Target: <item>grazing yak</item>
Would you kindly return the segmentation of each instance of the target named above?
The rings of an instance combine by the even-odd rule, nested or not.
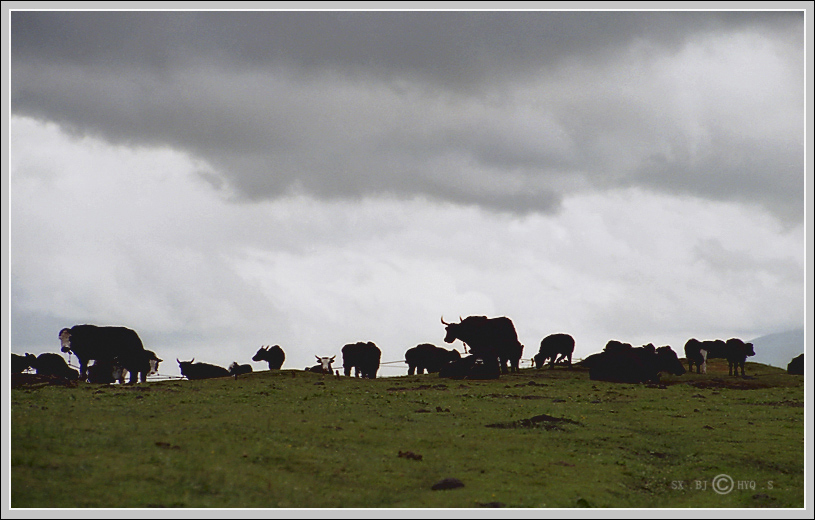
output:
[[[253,361],[267,361],[270,370],[279,370],[282,366],[285,360],[285,353],[279,345],[275,345],[271,347],[267,346],[266,347],[262,346],[252,358]]]
[[[564,360],[571,366],[573,352],[575,347],[575,342],[573,337],[568,334],[562,333],[556,333],[545,337],[541,342],[538,354],[533,357],[533,361],[537,369],[542,368],[546,363],[550,359],[549,368]]]
[[[69,380],[78,380],[80,376],[78,371],[70,367],[61,355],[54,353],[44,353],[31,360],[31,367],[35,369],[38,375],[43,375],[54,376]]]
[[[11,373],[21,373],[30,368],[32,368],[32,363],[36,360],[36,356],[31,354],[27,353],[23,356],[12,353],[11,356]]]
[[[253,372],[252,366],[248,364],[238,364],[237,362],[233,362],[228,368],[228,372],[232,375],[236,377],[240,375],[251,373]]]
[[[489,318],[485,316],[470,316],[457,323],[448,323],[441,319],[442,324],[446,326],[446,335],[444,339],[445,343],[453,343],[457,338],[470,348],[470,353],[478,359],[482,359],[483,363],[490,365],[494,363],[499,365],[501,373],[507,374],[507,362],[513,371],[517,372],[524,347],[518,340],[517,333],[511,320],[507,317]]]
[[[591,355],[578,364],[589,368],[589,376],[591,380],[627,383],[658,383],[660,379],[660,372],[665,371],[675,375],[681,375],[685,373],[685,369],[674,351],[668,346],[656,348],[651,344],[640,347],[633,347],[629,344],[611,340],[607,344],[603,352]]]
[[[501,373],[499,365],[495,359],[488,360],[474,355],[469,355],[455,361],[449,362],[442,367],[439,372],[439,377],[454,379],[483,380],[490,379],[498,379]]]
[[[370,342],[359,342],[345,345],[342,349],[343,363],[343,367],[345,376],[349,376],[353,367],[355,372],[355,376],[359,377],[372,379],[376,377],[380,365],[381,355],[381,351],[374,343]]]
[[[181,373],[189,380],[196,380],[223,377],[227,377],[231,375],[229,371],[225,368],[215,365],[200,362],[195,363],[194,358],[188,362],[182,362],[177,359]]]
[[[804,354],[802,353],[791,360],[787,367],[788,374],[797,375],[804,375]]]
[[[428,343],[424,343],[409,349],[405,352],[405,360],[408,365],[408,375],[423,374],[425,370],[429,373],[435,373],[448,363],[462,359],[458,351],[445,349]]]
[[[140,374],[144,383],[146,375],[149,371],[149,361],[141,340],[135,331],[124,327],[100,327],[93,325],[76,325],[70,328],[63,328],[58,335],[62,345],[61,352],[71,352],[76,355],[80,365],[80,377],[83,381],[87,379],[88,362],[92,360],[114,361],[130,372],[130,383],[135,383]]]

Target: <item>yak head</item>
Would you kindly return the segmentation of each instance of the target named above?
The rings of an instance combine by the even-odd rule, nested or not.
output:
[[[441,323],[445,325],[446,333],[444,340],[447,343],[453,343],[456,339],[460,339],[463,341],[465,340],[461,338],[462,321],[464,321],[460,318],[458,323],[451,323],[445,322],[442,315],[441,319]]]
[[[192,366],[194,362],[194,357],[191,361],[185,362],[180,361],[177,357],[177,361],[179,365],[180,370],[182,374],[182,375],[186,375],[185,370]]]
[[[148,375],[154,375],[158,374],[158,369],[159,365],[163,360],[157,357],[157,355],[152,351],[145,351],[148,363],[150,368],[149,367]]]
[[[67,328],[63,328],[60,332],[58,336],[61,341],[61,346],[62,344],[61,351],[64,352],[71,352],[71,340],[70,342],[71,335],[71,331]]]
[[[328,373],[329,374],[333,373],[332,364],[336,356],[328,357],[321,357],[315,355],[319,363],[324,374]]]
[[[269,350],[269,346],[261,346],[257,353],[253,356],[252,360],[255,361],[260,361],[264,360],[268,357],[267,354]]]

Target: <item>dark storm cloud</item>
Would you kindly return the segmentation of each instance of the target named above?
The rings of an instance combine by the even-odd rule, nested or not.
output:
[[[149,69],[171,67],[192,59],[221,60],[236,67],[283,62],[295,64],[305,69],[348,66],[394,74],[414,73],[434,77],[442,82],[478,81],[518,69],[533,69],[576,56],[596,55],[598,59],[638,38],[675,48],[693,33],[758,27],[774,33],[785,33],[804,19],[801,13],[730,12],[726,13],[686,12],[488,12],[208,12],[15,12],[12,16],[12,48],[15,58],[39,57],[48,61],[107,67],[116,65]]]
[[[745,34],[773,46],[766,55],[780,54],[792,77],[803,71],[802,12],[333,12],[12,12],[11,104],[13,113],[58,122],[71,132],[100,135],[113,142],[176,147],[208,162],[239,197],[261,199],[301,191],[332,197],[355,197],[372,193],[420,195],[514,211],[553,211],[564,193],[589,186],[640,185],[715,198],[759,202],[794,220],[801,218],[803,202],[797,195],[802,177],[803,141],[783,128],[739,136],[729,118],[743,107],[736,104],[715,123],[694,121],[688,127],[705,126],[707,147],[695,156],[671,115],[684,113],[681,105],[664,117],[662,108],[684,92],[676,89],[660,99],[648,74],[651,63],[683,55],[694,41],[709,51],[712,39]],[[792,114],[791,128],[803,128],[802,73],[801,86],[778,83],[766,93],[785,102],[780,112]],[[745,98],[743,109],[754,110],[751,96]],[[746,148],[758,161],[742,157]],[[726,145],[714,154],[711,143]]]

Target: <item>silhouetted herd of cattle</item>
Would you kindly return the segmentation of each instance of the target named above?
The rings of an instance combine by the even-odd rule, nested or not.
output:
[[[124,327],[100,327],[92,325],[78,325],[60,330],[61,351],[75,355],[79,361],[79,371],[70,367],[62,356],[54,353],[11,355],[12,373],[20,373],[32,367],[38,374],[93,383],[124,383],[125,371],[130,374],[130,383],[145,382],[147,375],[156,374],[161,361],[153,351],[146,350],[136,332]],[[505,317],[470,316],[455,323],[442,322],[446,331],[444,342],[449,343],[459,340],[464,344],[465,358],[456,350],[449,350],[425,342],[404,352],[409,374],[438,373],[440,377],[459,379],[496,379],[510,371],[518,372],[524,346],[519,342],[512,320]],[[637,347],[611,339],[603,350],[575,364],[589,369],[590,380],[632,383],[650,383],[659,381],[661,371],[680,376],[687,372],[671,346],[656,347],[652,344]],[[727,359],[730,376],[745,375],[744,367],[747,357],[755,355],[753,345],[738,339],[701,341],[691,338],[685,345],[685,355],[690,372],[695,365],[697,373],[706,373],[706,359],[717,358]],[[376,378],[380,365],[382,351],[372,342],[359,342],[345,345],[342,349],[344,376],[350,376],[353,368],[355,377]],[[532,361],[537,369],[563,364],[571,368],[575,342],[569,334],[557,333],[545,337]],[[251,365],[232,363],[228,369],[210,363],[177,360],[182,375],[190,380],[243,375],[253,371]],[[266,361],[270,370],[280,370],[285,360],[285,354],[279,345],[261,347],[253,357],[253,361]],[[316,356],[318,363],[304,370],[325,374],[335,374],[332,363],[337,358]],[[803,353],[789,363],[787,370],[790,374],[804,374]]]

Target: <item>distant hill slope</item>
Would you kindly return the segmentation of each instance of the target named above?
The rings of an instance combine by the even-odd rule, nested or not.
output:
[[[786,369],[787,364],[795,357],[800,354],[805,352],[805,343],[804,328],[766,335],[750,340],[753,344],[756,355],[747,360],[750,361],[774,366]]]

